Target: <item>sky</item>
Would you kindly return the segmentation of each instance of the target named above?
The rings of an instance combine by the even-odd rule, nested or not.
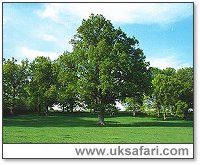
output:
[[[72,46],[68,43],[76,33],[76,29],[80,26],[83,19],[87,19],[91,13],[104,15],[106,19],[110,19],[115,28],[121,27],[122,30],[130,37],[136,37],[139,41],[139,47],[143,50],[146,57],[146,61],[149,61],[151,66],[163,69],[168,67],[172,67],[176,69],[180,68],[193,66],[193,3],[3,3],[3,58],[9,58],[14,57],[19,61],[26,58],[31,61],[38,56],[47,56],[54,60],[65,51],[72,51]]]

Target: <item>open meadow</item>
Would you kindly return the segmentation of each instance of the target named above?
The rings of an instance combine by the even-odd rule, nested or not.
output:
[[[173,120],[163,121],[162,119],[147,117],[132,117],[131,115],[119,114],[115,116],[108,116],[105,118],[106,126],[102,127],[97,125],[97,115],[88,113],[80,113],[64,114],[54,113],[47,116],[40,116],[36,114],[28,115],[22,115],[11,117],[3,117],[3,144],[14,143],[193,143],[193,121],[177,120]]]

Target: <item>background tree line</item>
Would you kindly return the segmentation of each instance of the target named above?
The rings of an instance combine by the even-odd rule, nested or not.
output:
[[[74,37],[70,42],[73,46],[72,52],[65,52],[55,60],[51,62],[50,58],[39,56],[29,63],[27,59],[18,63],[16,59],[3,59],[3,112],[9,114],[29,112],[42,112],[49,113],[49,109],[53,104],[57,104],[61,106],[63,111],[73,112],[74,107],[82,107],[85,109],[91,109],[98,113],[99,124],[104,125],[104,113],[111,110],[116,110],[116,101],[122,102],[127,109],[135,112],[136,109],[144,113],[149,114],[156,113],[158,117],[162,116],[164,119],[170,115],[184,118],[187,114],[187,108],[193,108],[193,68],[184,68],[177,70],[170,68],[162,70],[151,67],[149,63],[145,61],[145,57],[142,50],[139,47],[139,41],[134,37],[129,37],[119,28],[115,29],[110,21],[105,19],[102,15],[91,15],[87,20],[83,20]]]
[[[187,119],[193,116],[193,79],[193,67],[187,67],[176,70],[173,68],[167,68],[162,70],[155,67],[150,67],[151,73],[151,91],[149,95],[143,95],[143,97],[137,98],[127,98],[123,104],[126,108],[127,111],[133,111],[133,115],[138,112],[157,117],[163,118],[165,121],[167,117],[183,118]]]
[[[3,60],[3,112],[6,114],[17,114],[31,112],[43,112],[48,113],[48,109],[54,104],[58,104],[62,107],[63,111],[73,112],[74,107],[79,106],[84,106],[84,102],[77,90],[81,87],[76,85],[78,80],[76,73],[73,69],[74,68],[73,63],[70,62],[71,58],[69,53],[63,53],[56,61],[52,61],[47,57],[37,57],[30,63],[26,60],[22,60],[20,65],[15,58]],[[183,118],[187,117],[189,108],[193,108],[193,68],[189,67],[183,68],[176,70],[173,68],[167,68],[162,70],[157,68],[152,67],[150,68],[151,78],[150,89],[148,94],[144,94],[133,97],[125,97],[122,103],[125,107],[127,111],[133,111],[133,113],[141,112],[150,115],[166,118],[167,116],[171,116]],[[87,109],[93,109],[92,103]],[[84,84],[90,86],[90,82]],[[113,107],[108,107],[108,109],[113,109]]]

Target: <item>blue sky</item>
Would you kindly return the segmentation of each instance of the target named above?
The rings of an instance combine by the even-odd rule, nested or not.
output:
[[[140,41],[140,46],[143,50],[148,62],[150,61],[151,66],[158,67],[162,69],[168,67],[180,68],[194,65],[193,64],[193,7],[192,3],[119,3],[112,4],[108,3],[92,3],[88,4],[78,3],[63,3],[59,4],[55,3],[3,3],[3,56],[6,58],[11,58],[12,56],[19,60],[27,58],[31,61],[37,56],[48,56],[53,60],[55,59],[66,50],[71,51],[72,48],[68,41],[72,39],[77,29],[81,24],[82,19],[87,19],[91,13],[98,14],[102,14],[113,23],[116,28],[120,26],[122,30],[126,32],[130,36],[134,36]]]

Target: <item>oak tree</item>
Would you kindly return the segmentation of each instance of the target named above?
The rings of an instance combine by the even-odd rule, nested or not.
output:
[[[76,64],[76,73],[78,77],[77,84],[77,90],[80,96],[88,107],[94,109],[98,112],[99,124],[104,126],[104,114],[109,105],[115,105],[115,101],[124,99],[127,97],[134,97],[138,95],[141,95],[148,90],[150,76],[148,68],[149,63],[145,61],[145,57],[143,51],[138,47],[139,41],[134,37],[129,37],[119,28],[115,29],[111,22],[101,15],[97,15],[91,14],[87,20],[83,20],[81,26],[77,29],[77,33],[71,41],[73,48],[72,54]]]

